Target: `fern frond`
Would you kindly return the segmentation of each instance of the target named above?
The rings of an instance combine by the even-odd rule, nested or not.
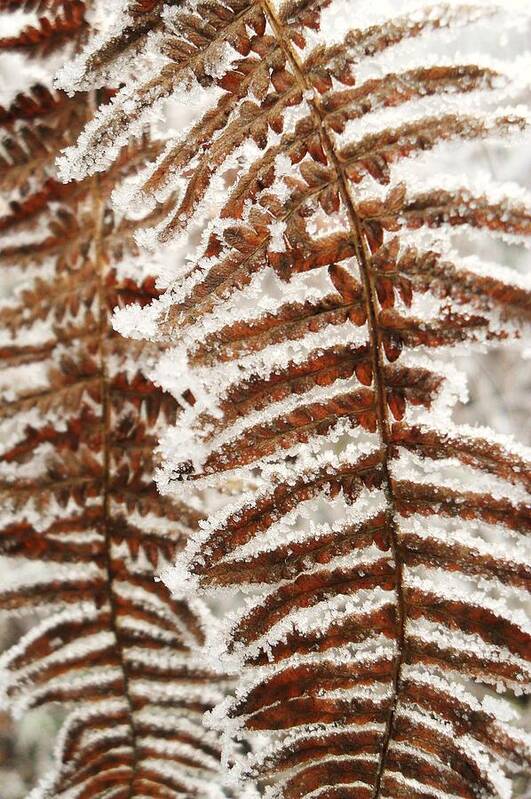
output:
[[[132,237],[138,224],[113,216],[108,197],[118,181],[161,150],[144,135],[128,146],[105,176],[66,186],[58,182],[54,162],[61,148],[73,142],[92,111],[94,93],[70,98],[41,84],[19,94],[0,114],[3,152],[1,182],[10,206],[0,221],[0,261],[11,291],[2,299],[0,345],[0,508],[0,552],[13,576],[0,590],[0,610],[10,614],[38,614],[39,620],[1,657],[2,703],[14,714],[52,702],[64,704],[70,712],[57,742],[56,765],[31,795],[55,798],[219,796],[219,736],[204,729],[201,715],[223,697],[226,677],[203,662],[208,617],[201,603],[175,600],[155,577],[164,564],[171,563],[202,516],[189,506],[160,496],[154,483],[154,449],[163,426],[174,423],[181,408],[174,398],[153,384],[147,373],[160,347],[125,341],[111,331],[111,315],[116,306],[149,304],[158,294],[152,277],[134,280],[121,260],[138,252]],[[56,13],[51,28],[46,20],[2,47],[34,45],[39,56],[67,41],[74,46],[83,21],[79,3],[4,4],[7,10],[25,9]],[[99,98],[107,102],[111,93],[104,90]]]
[[[242,675],[234,697],[214,710],[212,722],[230,738],[247,740],[251,749],[240,776],[259,783],[270,798],[375,799],[510,796],[507,773],[530,765],[528,738],[498,715],[488,689],[517,694],[530,689],[529,628],[524,612],[530,572],[524,537],[529,530],[529,460],[524,450],[489,433],[454,426],[450,415],[463,386],[448,360],[454,348],[522,338],[530,307],[529,287],[517,274],[461,253],[457,233],[520,245],[528,243],[531,227],[528,196],[516,188],[441,178],[433,167],[435,153],[448,144],[508,140],[529,128],[527,110],[509,105],[523,86],[509,64],[452,59],[408,51],[417,39],[436,46],[437,36],[499,12],[481,3],[451,3],[390,17],[348,31],[335,29],[336,43],[317,33],[346,9],[340,0],[198,2],[184,6],[151,6],[158,57],[146,47],[147,74],[128,83],[88,126],[60,162],[61,177],[79,179],[108,167],[118,151],[171,95],[185,101],[207,88],[208,110],[183,134],[168,142],[165,151],[117,199],[134,212],[166,203],[170,213],[141,238],[148,245],[172,243],[206,215],[211,218],[201,244],[163,298],[144,315],[131,311],[128,326],[141,336],[159,321],[158,338],[175,346],[161,357],[157,379],[189,406],[161,443],[166,468],[159,484],[169,494],[239,480],[251,490],[211,518],[193,538],[168,582],[176,591],[238,589],[250,595],[228,623],[222,647],[227,664]],[[118,22],[112,43],[97,41],[62,76],[63,83],[83,91],[94,76],[90,68],[114,49],[118,65],[129,44]],[[175,375],[175,364],[187,360],[188,372]]]

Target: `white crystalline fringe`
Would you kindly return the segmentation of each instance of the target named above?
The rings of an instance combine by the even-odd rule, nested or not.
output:
[[[396,480],[408,480],[418,485],[432,485],[439,486],[460,492],[484,493],[496,499],[508,499],[515,507],[528,502],[530,498],[528,492],[520,485],[513,485],[505,480],[463,463],[457,458],[443,458],[435,460],[412,453],[404,448],[400,448],[399,457],[391,461],[391,471]]]
[[[218,363],[211,368],[194,367],[188,379],[193,380],[195,389],[208,396],[216,395],[218,401],[224,398],[231,387],[250,379],[265,379],[280,370],[303,363],[307,358],[324,353],[329,348],[350,345],[354,348],[363,346],[368,340],[368,331],[366,326],[357,326],[347,320],[343,325],[338,325],[313,333],[308,333],[303,339],[274,344],[259,351],[242,357],[236,362],[229,362],[221,368]],[[182,392],[183,379],[175,380],[172,373],[174,364],[183,363],[185,353],[180,348],[163,355],[154,374],[157,383],[178,397]]]
[[[269,314],[274,315],[278,310],[280,302],[284,305],[320,301],[334,293],[327,273],[323,270],[316,270],[295,275],[288,283],[281,280],[271,267],[267,267],[253,275],[249,284],[239,291],[237,304],[232,298],[218,304],[213,312],[202,317],[183,334],[183,341],[191,355],[208,335],[218,332],[223,328],[239,321],[258,322]],[[348,262],[343,262],[341,266],[352,265]]]
[[[500,563],[525,566],[531,558],[531,543],[524,536],[501,525],[488,524],[482,521],[432,517],[428,527],[424,517],[418,514],[404,518],[399,516],[399,530],[401,535],[413,535],[426,539],[430,539],[450,545],[459,537],[460,544],[473,550],[482,556],[492,557]]]
[[[355,503],[346,503],[342,494],[332,500],[324,494],[303,502],[268,528],[267,532],[237,547],[222,558],[223,563],[238,560],[245,560],[264,552],[273,552],[276,548],[307,540],[317,541],[322,537],[334,532],[340,533],[343,529],[371,518],[386,508],[386,501],[383,492],[363,490]],[[321,517],[335,520],[318,523]]]

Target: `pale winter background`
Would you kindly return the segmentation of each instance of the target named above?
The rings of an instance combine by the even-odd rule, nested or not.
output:
[[[468,401],[458,404],[455,420],[478,425],[488,425],[498,432],[513,435],[524,443],[531,444],[531,428],[528,422],[531,403],[531,346],[528,342],[527,358],[522,359],[522,350],[502,348],[469,359],[465,355],[457,357],[455,365],[466,373],[468,382]],[[53,708],[31,712],[14,722],[0,711],[0,799],[22,799],[49,766],[57,731],[63,718],[63,712]],[[531,187],[531,150],[528,140],[508,150],[481,143],[464,146],[461,151],[463,170],[475,176],[486,174],[501,181],[516,181]],[[454,46],[470,52],[486,51],[494,56],[514,60],[525,51],[531,40],[531,29],[510,31],[501,35],[497,29],[484,30],[482,40],[468,41],[465,33]],[[39,80],[42,68],[35,64],[27,65],[20,56],[0,54],[0,105],[7,104],[17,91]],[[484,253],[488,261],[497,261],[524,271],[529,268],[529,254],[516,252],[508,246],[496,244],[497,252],[491,252],[494,245],[490,241],[490,250]],[[28,619],[4,621],[0,616],[0,650],[5,651],[31,623]],[[10,16],[10,30],[0,15],[0,37],[26,23],[30,15],[19,14]],[[179,129],[190,121],[170,107],[167,111],[167,124]],[[516,785],[515,796],[524,799],[531,799],[531,780],[526,784]],[[525,725],[531,729],[531,711],[526,700],[518,700]],[[11,291],[7,281],[0,276],[0,297]],[[5,198],[0,197],[0,217],[5,212]],[[3,581],[2,570],[6,568],[0,557],[0,586]],[[452,151],[452,171],[455,171],[455,151]],[[441,167],[446,153],[441,149]],[[463,240],[463,250],[467,251],[467,241]],[[395,5],[398,11],[400,0],[396,0]],[[522,97],[523,102],[531,97]]]

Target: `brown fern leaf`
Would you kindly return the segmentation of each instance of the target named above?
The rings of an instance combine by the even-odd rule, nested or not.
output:
[[[14,36],[5,36],[0,39],[0,51],[24,52],[31,57],[44,57],[64,47],[82,39],[87,29],[87,23],[85,18],[86,4],[83,0],[63,0],[63,3],[52,3],[50,10],[54,12],[54,17],[44,16],[40,17],[36,25],[27,25],[18,33]]]
[[[44,57],[64,47],[82,39],[87,31],[87,23],[85,18],[86,4],[83,0],[64,0],[60,2],[54,2],[46,4],[43,9],[52,11],[54,15],[50,17],[46,15],[39,17],[36,25],[28,24],[18,33],[14,35],[0,38],[0,49],[5,51],[22,52],[31,57]],[[22,5],[22,10],[40,10],[42,9],[29,7]],[[13,4],[8,4],[7,11],[14,10]],[[36,6],[44,4],[32,4]]]
[[[204,729],[200,718],[223,694],[224,676],[204,664],[200,654],[206,638],[202,606],[173,598],[163,583],[154,579],[163,565],[172,562],[201,515],[186,505],[160,496],[155,486],[153,451],[163,426],[175,423],[180,404],[146,376],[159,348],[122,339],[112,331],[111,316],[115,306],[148,304],[159,295],[153,278],[133,279],[121,260],[138,254],[132,236],[138,224],[114,218],[108,198],[117,181],[160,152],[160,146],[143,137],[125,149],[107,175],[66,186],[57,181],[54,162],[61,148],[74,141],[95,100],[94,95],[69,98],[42,85],[20,94],[0,115],[5,155],[1,180],[11,206],[0,220],[0,264],[11,290],[1,307],[0,378],[2,405],[0,412],[0,551],[14,578],[5,582],[0,593],[0,608],[10,614],[40,615],[41,620],[2,656],[4,704],[12,711],[20,712],[55,701],[71,709],[58,743],[56,766],[36,790],[41,797],[89,799],[148,797],[217,796],[220,748],[215,734]]]
[[[31,180],[43,179],[53,166],[57,153],[69,143],[73,132],[80,132],[86,120],[87,95],[80,95],[73,99],[68,98],[64,95],[55,95],[45,87],[36,85],[29,92],[17,95],[9,108],[0,110],[1,140],[3,154],[0,153],[0,187],[5,191],[23,187]]]
[[[456,427],[449,418],[459,387],[448,360],[448,349],[521,337],[530,312],[530,292],[517,275],[458,252],[456,234],[521,243],[531,234],[531,217],[525,197],[496,186],[479,188],[434,175],[430,165],[438,148],[507,137],[527,129],[527,115],[499,104],[518,91],[505,67],[426,57],[426,48],[401,67],[398,54],[422,39],[436,48],[437,34],[480,21],[494,9],[453,4],[388,18],[344,32],[335,30],[337,45],[317,33],[345,8],[340,0],[229,0],[223,3],[198,1],[159,14],[153,37],[167,61],[152,60],[141,80],[129,80],[110,106],[102,110],[61,162],[61,175],[77,179],[108,166],[120,148],[167,98],[218,86],[217,101],[139,177],[130,208],[171,206],[168,216],[143,237],[150,245],[172,242],[205,216],[213,216],[201,246],[162,300],[149,311],[147,331],[158,317],[160,338],[176,344],[159,362],[158,380],[190,405],[161,443],[167,463],[161,487],[186,495],[192,480],[204,486],[245,481],[251,490],[207,522],[180,559],[170,583],[210,591],[236,587],[253,594],[226,628],[226,661],[243,675],[233,700],[215,710],[214,720],[235,739],[246,738],[252,751],[242,767],[242,777],[259,781],[269,797],[336,799],[430,799],[510,796],[506,773],[530,764],[528,739],[499,712],[488,691],[529,691],[531,641],[524,614],[530,574],[524,539],[529,530],[529,463],[523,450],[486,432]],[[89,47],[74,71],[71,87],[84,89],[102,52]],[[118,65],[129,44],[126,33],[113,40]],[[188,374],[175,376],[175,364],[187,358]],[[135,312],[128,324],[139,333],[146,331]]]

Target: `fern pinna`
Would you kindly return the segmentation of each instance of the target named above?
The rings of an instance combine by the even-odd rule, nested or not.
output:
[[[208,217],[199,249],[166,278],[167,291],[142,311],[132,307],[117,314],[119,329],[170,343],[157,366],[159,383],[190,404],[161,443],[166,465],[159,484],[169,494],[217,484],[244,494],[212,516],[165,579],[177,591],[241,590],[247,597],[213,652],[241,675],[235,694],[212,714],[228,741],[245,738],[250,750],[239,775],[268,796],[289,799],[433,799],[511,796],[510,775],[529,764],[529,742],[510,722],[509,704],[492,696],[492,691],[520,694],[529,687],[529,631],[525,616],[529,474],[524,451],[487,431],[454,426],[450,414],[461,389],[451,353],[521,336],[530,311],[529,292],[521,278],[482,257],[495,238],[519,246],[531,232],[525,192],[436,172],[438,153],[472,150],[475,142],[520,136],[529,122],[519,102],[526,82],[524,65],[453,56],[463,35],[516,20],[517,4],[499,9],[481,3],[351,3],[340,0],[193,0],[125,2],[108,28],[59,76],[63,87],[82,91],[130,68],[124,87],[87,127],[59,164],[64,180],[109,169],[120,150],[169,97],[208,108],[133,181],[114,195],[118,206],[136,210],[167,205],[170,211],[138,239],[149,247],[180,242]],[[464,254],[463,244],[478,246],[478,256]]]
[[[200,653],[205,641],[204,613],[198,603],[174,600],[156,576],[163,563],[171,562],[200,517],[196,510],[158,495],[153,478],[153,450],[161,430],[176,419],[180,405],[151,382],[147,372],[158,348],[122,339],[111,331],[112,308],[132,302],[147,304],[157,295],[152,277],[138,268],[132,234],[137,225],[113,215],[107,198],[116,182],[158,153],[161,147],[142,136],[126,148],[105,176],[66,186],[57,180],[54,161],[62,148],[72,143],[100,100],[108,101],[112,92],[86,93],[71,98],[52,88],[53,69],[43,61],[43,75],[50,71],[50,80],[27,88],[0,110],[2,152],[0,182],[7,204],[0,222],[0,262],[12,295],[2,302],[1,379],[3,407],[0,424],[1,550],[5,575],[9,569],[14,577],[1,585],[0,608],[10,613],[38,615],[42,620],[2,657],[4,704],[17,713],[50,702],[65,703],[70,710],[57,746],[57,765],[30,796],[72,799],[120,799],[218,796],[219,745],[215,734],[201,727],[201,715],[222,697],[222,676],[205,666]],[[88,3],[64,2],[0,3],[2,10],[37,10],[45,16],[0,43],[5,49],[28,50],[32,57],[53,52],[69,58],[86,33]]]

